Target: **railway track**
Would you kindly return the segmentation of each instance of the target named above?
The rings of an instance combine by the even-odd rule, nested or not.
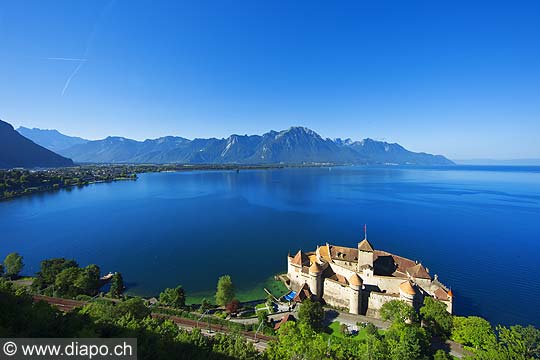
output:
[[[182,318],[177,316],[151,312],[152,318],[161,319],[166,319],[170,320],[176,324],[185,328],[193,329],[197,328],[202,329],[209,329],[210,331],[231,334],[236,332],[223,325],[215,324],[209,324],[203,321],[199,322],[190,319]],[[33,298],[34,302],[43,301],[56,307],[60,310],[66,312],[72,311],[73,309],[81,307],[89,303],[85,301],[74,300],[38,295],[34,295]],[[274,340],[274,337],[262,334],[255,335],[255,332],[243,331],[239,331],[237,332],[250,341],[256,341],[264,343],[265,346],[268,341]]]

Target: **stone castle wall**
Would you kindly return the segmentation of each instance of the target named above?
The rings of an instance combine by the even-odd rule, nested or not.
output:
[[[371,292],[369,295],[368,306],[368,310],[366,315],[374,317],[380,317],[379,311],[384,304],[393,300],[398,300],[400,299],[399,295],[394,294],[390,294]]]
[[[323,292],[324,292],[323,298],[327,304],[332,306],[349,309],[350,304],[349,302],[351,289],[348,285],[343,285],[335,281],[329,279],[325,279],[324,282]]]

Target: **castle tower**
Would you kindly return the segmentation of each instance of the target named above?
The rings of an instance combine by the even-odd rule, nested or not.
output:
[[[313,294],[318,298],[322,298],[323,292],[323,287],[322,274],[323,270],[321,266],[315,260],[309,268],[309,286]]]
[[[362,272],[368,276],[373,276],[373,254],[374,250],[373,247],[367,239],[367,229],[365,224],[364,229],[365,233],[365,237],[358,245],[358,264],[357,271]]]
[[[359,314],[361,305],[362,295],[362,281],[360,277],[355,273],[349,278],[350,295],[349,304],[349,312],[353,314]]]
[[[413,285],[410,280],[409,280],[400,284],[399,288],[400,298],[402,300],[409,304],[409,305],[414,306],[415,304],[415,300],[417,293],[413,286]]]

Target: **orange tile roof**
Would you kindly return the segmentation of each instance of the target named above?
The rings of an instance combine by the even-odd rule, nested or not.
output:
[[[445,301],[448,300],[449,294],[444,290],[445,289],[439,288],[434,292],[434,296],[436,299]]]
[[[301,302],[306,299],[309,298],[310,300],[313,296],[313,295],[307,283],[304,283],[304,284],[300,290],[298,291],[296,295],[293,299],[294,302]]]
[[[358,249],[354,248],[330,245],[329,247],[331,259],[335,259],[347,261],[358,261]]]
[[[309,265],[309,259],[306,254],[299,250],[291,262],[296,265],[300,266],[305,265]]]
[[[330,252],[329,250],[329,246],[327,243],[326,245],[320,246],[319,249],[319,253],[322,258],[328,262],[331,262]]]
[[[362,285],[362,281],[360,277],[355,273],[349,278],[349,284],[353,285],[354,286],[360,286]]]
[[[402,283],[399,286],[402,291],[409,295],[415,295],[416,293],[410,281],[406,281]]]
[[[322,270],[321,264],[320,266],[315,260],[310,267],[309,270],[309,272],[318,274],[321,273],[322,273],[323,268]]]
[[[427,271],[427,270],[423,265],[419,263],[407,269],[407,273],[411,276],[417,278],[427,279],[431,279],[431,277]]]

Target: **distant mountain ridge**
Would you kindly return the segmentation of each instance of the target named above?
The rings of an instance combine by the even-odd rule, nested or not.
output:
[[[30,168],[41,167],[58,167],[73,166],[73,160],[61,156],[33,142],[14,130],[13,126],[6,122],[0,120],[0,168],[5,169],[20,167]]]
[[[198,138],[191,140],[180,137],[170,136],[142,141],[138,141],[121,137],[108,137],[102,140],[89,141],[60,150],[59,153],[81,163],[163,163],[224,164],[228,163],[245,164],[294,164],[321,163],[344,164],[450,165],[454,163],[443,156],[412,152],[399,145],[368,139],[358,141],[323,138],[313,130],[303,127],[292,127],[281,131],[270,131],[262,135],[234,135],[220,139],[214,138],[204,139]]]
[[[20,127],[15,130],[22,135],[31,140],[37,144],[42,146],[52,151],[57,152],[68,148],[72,146],[85,143],[90,141],[79,137],[68,136],[63,134],[56,130],[43,129],[33,128]]]

